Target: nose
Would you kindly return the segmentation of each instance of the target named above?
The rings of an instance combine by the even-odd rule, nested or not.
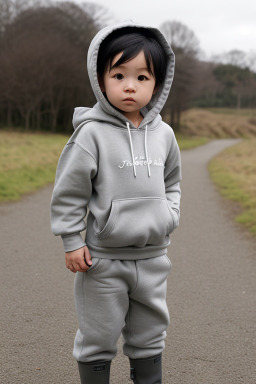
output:
[[[127,80],[124,85],[124,91],[127,92],[134,92],[136,91],[136,87],[134,81],[130,80],[132,79],[127,79]]]

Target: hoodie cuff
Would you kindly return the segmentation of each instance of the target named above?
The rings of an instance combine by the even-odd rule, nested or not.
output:
[[[74,251],[85,246],[86,246],[86,244],[79,233],[75,233],[70,235],[65,235],[61,236],[63,241],[64,246],[64,250],[65,252],[69,252]]]

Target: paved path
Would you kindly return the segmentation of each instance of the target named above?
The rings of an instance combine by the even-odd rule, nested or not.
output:
[[[182,197],[182,218],[180,228],[175,232],[169,253],[173,266],[168,285],[168,303],[171,319],[164,356],[164,384],[256,384],[256,242],[233,222],[224,203],[209,178],[206,165],[210,158],[233,143],[232,139],[212,142],[202,147],[182,153],[183,168]],[[24,198],[21,202],[0,206],[1,247],[0,292],[1,304],[0,349],[1,363],[0,384],[75,384],[79,382],[76,365],[72,357],[73,338],[76,330],[73,296],[73,275],[65,267],[61,241],[50,234],[49,225],[49,203],[52,187],[47,187],[38,193]],[[118,354],[113,363],[111,384],[128,384],[128,360],[121,355],[121,339]]]

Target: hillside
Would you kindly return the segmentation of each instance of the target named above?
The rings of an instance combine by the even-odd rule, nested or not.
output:
[[[181,120],[181,133],[191,136],[195,136],[219,138],[223,138],[230,137],[234,138],[239,137],[245,138],[256,137],[256,110],[248,109],[237,110],[231,109],[190,109],[182,113]]]

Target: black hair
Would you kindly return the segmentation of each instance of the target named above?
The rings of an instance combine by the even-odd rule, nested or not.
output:
[[[152,32],[143,28],[136,27],[136,28],[128,27],[116,30],[106,37],[106,39],[101,43],[98,54],[97,65],[97,72],[101,80],[108,67],[110,70],[134,58],[142,51],[144,52],[146,62],[148,71],[150,72],[155,79],[157,86],[163,82],[166,74],[167,60],[166,55],[162,47]],[[112,66],[112,62],[115,56],[120,52],[124,52],[116,63]]]

